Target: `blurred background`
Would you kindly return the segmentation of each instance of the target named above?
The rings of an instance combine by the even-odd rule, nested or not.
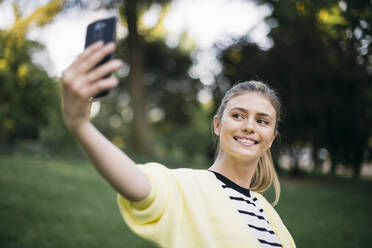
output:
[[[124,61],[124,67],[116,74],[121,84],[106,97],[93,103],[91,117],[94,124],[115,144],[133,157],[136,162],[159,161],[170,167],[208,168],[213,162],[216,141],[212,134],[211,120],[225,91],[238,82],[261,79],[276,89],[283,103],[283,119],[279,126],[280,137],[273,148],[273,157],[282,182],[281,200],[276,208],[293,236],[298,247],[368,247],[372,242],[371,227],[372,153],[372,1],[330,0],[267,0],[130,0],[116,1],[54,0],[48,1],[2,0],[0,7],[0,247],[153,247],[131,233],[122,221],[115,203],[115,193],[92,168],[78,145],[63,125],[60,108],[60,74],[83,50],[87,25],[98,19],[115,15],[119,18],[117,33],[117,57]],[[266,193],[268,200],[273,200],[272,190]]]

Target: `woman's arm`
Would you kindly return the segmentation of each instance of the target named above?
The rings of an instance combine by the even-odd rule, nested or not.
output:
[[[118,79],[112,76],[106,79],[102,77],[121,68],[122,62],[119,60],[112,60],[96,68],[93,67],[103,58],[115,50],[115,45],[112,43],[104,46],[102,42],[97,42],[89,47],[63,72],[62,81],[63,85],[62,92],[62,108],[63,118],[66,126],[82,146],[92,162],[101,175],[123,196],[129,200],[134,201],[138,201],[143,199],[150,193],[151,187],[148,177],[138,169],[133,161],[99,132],[89,120],[90,99],[101,91],[115,87],[118,83]]]

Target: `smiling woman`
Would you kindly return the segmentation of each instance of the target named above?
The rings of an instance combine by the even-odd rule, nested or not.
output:
[[[274,204],[278,203],[280,192],[280,186],[277,175],[274,168],[270,152],[270,148],[278,132],[278,123],[280,120],[280,112],[281,104],[275,92],[262,82],[250,81],[251,82],[240,83],[227,91],[215,116],[213,121],[215,134],[220,137],[221,144],[218,149],[217,159],[212,167],[218,170],[222,170],[227,174],[231,174],[231,177],[235,177],[233,171],[235,167],[244,168],[250,172],[241,174],[243,178],[235,180],[241,181],[241,185],[245,186],[259,192],[267,190],[273,182],[276,194],[276,198]],[[226,126],[231,129],[231,134],[221,136],[221,129]],[[240,159],[245,165],[240,166]],[[233,166],[223,166],[227,164],[233,164]],[[233,157],[240,157],[237,161]],[[239,147],[235,148],[237,144],[238,141]],[[239,151],[243,153],[239,156]],[[234,156],[228,155],[234,153]]]
[[[80,143],[99,172],[112,186],[118,193],[118,205],[125,222],[136,234],[162,247],[222,247],[295,247],[294,241],[275,210],[260,193],[267,189],[273,182],[277,193],[277,202],[279,194],[279,185],[270,154],[270,147],[277,133],[277,123],[279,119],[280,105],[275,93],[263,83],[253,81],[238,84],[227,92],[217,113],[213,120],[215,134],[219,136],[220,145],[217,158],[209,170],[184,169],[170,169],[158,163],[137,164],[101,134],[89,120],[89,112],[90,100],[97,92],[115,87],[118,82],[114,77],[102,78],[102,76],[120,69],[122,62],[118,60],[113,60],[95,68],[94,65],[103,58],[114,51],[116,45],[97,42],[87,48],[63,74],[63,115],[66,126]]]

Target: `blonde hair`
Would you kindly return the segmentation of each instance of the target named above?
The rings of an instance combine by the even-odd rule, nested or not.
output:
[[[237,84],[230,89],[226,92],[216,113],[216,116],[221,120],[226,106],[229,101],[233,98],[246,92],[257,93],[261,94],[268,99],[276,111],[276,115],[275,132],[278,133],[278,123],[281,117],[280,112],[281,104],[279,98],[274,90],[267,85],[262,82],[256,81],[250,81]],[[273,183],[275,194],[275,199],[273,203],[274,207],[278,203],[280,195],[280,185],[279,181],[274,165],[271,154],[270,150],[269,148],[259,160],[258,165],[251,180],[250,189],[261,193],[267,190]],[[219,150],[219,144],[218,146],[218,152]]]

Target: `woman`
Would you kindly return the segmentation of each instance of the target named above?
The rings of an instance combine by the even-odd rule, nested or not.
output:
[[[293,240],[280,218],[272,207],[259,192],[264,192],[273,182],[276,193],[276,203],[279,197],[279,185],[269,150],[276,136],[280,110],[280,104],[274,92],[261,82],[248,82],[237,85],[227,92],[213,120],[214,133],[220,138],[217,159],[208,170],[178,169],[171,170],[158,163],[149,163],[145,165],[137,165],[126,155],[103,136],[89,121],[89,113],[90,99],[101,91],[115,87],[119,81],[115,77],[103,78],[107,74],[118,70],[123,63],[119,60],[112,60],[101,66],[94,68],[98,61],[115,50],[115,44],[104,45],[100,41],[87,48],[63,74],[63,90],[62,99],[64,123],[82,146],[97,169],[118,193],[118,205],[124,219],[128,226],[137,234],[161,247],[295,247]]]

